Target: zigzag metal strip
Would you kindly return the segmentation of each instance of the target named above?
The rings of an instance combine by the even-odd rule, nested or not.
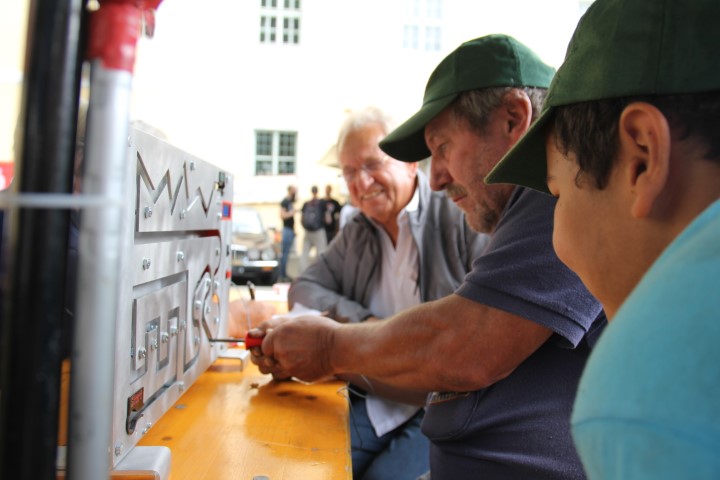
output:
[[[178,180],[172,193],[171,188],[172,183],[170,169],[167,169],[156,186],[152,180],[148,171],[145,167],[143,159],[139,151],[137,154],[137,174],[141,179],[152,199],[154,205],[157,203],[160,197],[167,187],[168,198],[171,205],[170,211],[173,215],[182,186],[185,185],[185,194],[188,201],[187,211],[191,210],[199,200],[206,217],[207,217],[214,194],[215,190],[214,185],[212,189],[209,198],[205,201],[205,196],[200,186],[195,189],[194,196],[191,200],[189,188],[187,164],[183,162],[183,174]],[[138,184],[138,190],[141,185]]]

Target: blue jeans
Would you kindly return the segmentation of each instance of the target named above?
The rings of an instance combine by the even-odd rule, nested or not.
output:
[[[429,471],[429,440],[421,433],[420,426],[424,412],[423,408],[404,424],[380,437],[377,437],[368,417],[364,398],[351,394],[351,405],[350,420],[353,478],[357,480],[414,480]]]
[[[286,227],[284,227],[282,231],[282,249],[280,263],[279,275],[281,279],[287,277],[287,264],[289,256],[290,251],[295,238],[295,233],[293,229]]]

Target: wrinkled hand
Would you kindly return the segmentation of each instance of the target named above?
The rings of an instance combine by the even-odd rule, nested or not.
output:
[[[275,360],[270,356],[264,355],[261,347],[253,347],[249,349],[251,354],[250,358],[251,362],[258,366],[258,369],[265,374],[272,374],[276,380],[285,380],[290,378],[290,375],[280,373],[278,369],[276,373],[272,367],[277,367]],[[259,325],[248,332],[250,337],[258,338],[262,338],[266,336],[268,332],[288,321],[293,321],[290,317],[277,316],[269,319],[263,322]]]
[[[329,351],[333,341],[333,335],[336,328],[341,328],[340,324],[329,318],[317,316],[308,315],[293,318],[275,319],[263,323],[259,329],[251,331],[251,336],[265,336],[260,352],[257,347],[251,350],[253,363],[257,364],[261,373],[272,374],[275,379],[285,379],[291,377],[295,377],[303,381],[312,382],[330,377],[334,374],[329,357]]]
[[[228,328],[228,335],[233,338],[244,338],[248,331],[248,313],[249,316],[251,328],[255,328],[264,321],[270,319],[276,312],[276,308],[274,304],[262,301],[238,299],[229,303]]]

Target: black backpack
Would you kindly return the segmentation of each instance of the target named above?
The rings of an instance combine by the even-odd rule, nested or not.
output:
[[[301,222],[304,228],[309,231],[316,231],[324,227],[322,210],[323,202],[316,200],[305,202],[302,209]]]

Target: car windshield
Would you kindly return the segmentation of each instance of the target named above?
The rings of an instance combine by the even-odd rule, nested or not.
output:
[[[240,234],[263,234],[263,226],[259,215],[255,210],[239,209],[235,209],[233,212],[233,233]]]

